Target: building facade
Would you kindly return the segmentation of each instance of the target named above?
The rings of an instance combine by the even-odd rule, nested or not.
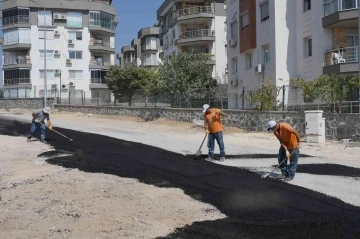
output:
[[[125,64],[132,63],[136,64],[137,66],[148,67],[157,67],[161,61],[160,56],[162,52],[162,48],[160,42],[159,36],[159,32],[160,28],[158,27],[147,27],[139,30],[138,34],[138,38],[132,39],[131,45],[123,47],[119,55],[119,59],[121,63],[121,66],[124,66]]]
[[[227,61],[226,50],[227,46],[226,37],[226,6],[224,0],[200,0],[196,1],[184,0],[165,0],[157,11],[157,17],[160,24],[160,38],[163,43],[163,53],[165,58],[180,52],[189,52],[210,54],[208,64],[212,66],[212,76],[218,79],[219,83],[225,82],[226,75]]]
[[[115,64],[115,31],[118,20],[111,0],[8,0],[2,2],[2,28],[4,37],[2,41],[3,51],[3,77],[4,89],[6,98],[42,97],[45,93],[44,80],[46,74],[47,97],[59,96],[66,98],[70,91],[80,92],[86,92],[86,98],[110,99],[111,95],[107,87],[105,77],[109,66]],[[45,57],[46,59],[46,73],[45,70]]]
[[[358,49],[359,45],[358,30],[358,11],[357,1],[347,0],[332,0],[328,1],[302,0],[297,1],[289,0],[227,0],[227,20],[228,30],[227,39],[228,43],[229,81],[229,108],[247,109],[253,107],[250,102],[241,99],[240,96],[251,97],[255,90],[262,86],[264,79],[271,79],[279,87],[283,87],[278,94],[278,100],[287,104],[303,104],[303,97],[300,89],[294,88],[289,85],[290,79],[300,77],[310,81],[323,74],[335,73],[340,74],[358,74]]]

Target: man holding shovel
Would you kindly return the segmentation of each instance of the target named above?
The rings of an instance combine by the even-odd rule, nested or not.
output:
[[[279,176],[278,179],[282,179],[285,181],[291,181],[295,176],[298,161],[300,144],[301,141],[299,133],[288,124],[286,123],[278,123],[274,121],[268,121],[268,131],[273,131],[275,136],[277,137],[281,145],[279,151],[278,159],[280,170],[281,168],[282,175]],[[289,166],[287,166],[287,161],[289,161]]]
[[[45,119],[47,120],[47,124],[49,129],[52,130],[52,128],[50,118],[49,116],[50,112],[50,108],[48,107],[44,107],[46,108],[35,110],[32,114],[32,118],[33,116],[31,128],[29,134],[27,138],[28,142],[32,141],[31,140],[31,139],[37,131],[39,128],[41,132],[41,142],[46,143],[47,143],[45,139],[45,127],[46,129],[45,123]]]
[[[204,106],[203,104],[204,121],[204,125],[206,132],[207,135],[208,133],[208,147],[209,151],[207,160],[212,161],[214,157],[215,139],[216,139],[220,149],[220,160],[221,162],[225,161],[225,153],[223,137],[222,131],[223,129],[221,121],[221,116],[225,116],[228,114],[226,114],[220,110],[215,108],[210,108],[209,104],[205,104]]]

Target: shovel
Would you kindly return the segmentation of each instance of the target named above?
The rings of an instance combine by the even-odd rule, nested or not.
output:
[[[204,138],[199,148],[196,153],[196,158],[202,155],[202,153],[201,149],[204,143],[206,138],[207,138],[207,134],[205,134]]]
[[[50,130],[53,131],[58,134],[64,137],[65,138],[69,139],[70,143],[71,142],[74,140],[68,137],[53,129]],[[44,125],[45,127],[50,128],[48,126],[40,122],[40,124]]]

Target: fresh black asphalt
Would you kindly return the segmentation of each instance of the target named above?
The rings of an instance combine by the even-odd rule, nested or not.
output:
[[[296,239],[323,238],[332,239],[349,238],[360,239],[360,208],[345,203],[337,199],[310,190],[271,179],[262,180],[259,175],[239,168],[229,167],[207,162],[203,160],[197,160],[158,148],[99,135],[57,128],[60,132],[75,140],[71,142],[52,132],[47,131],[47,136],[51,145],[55,148],[57,152],[43,154],[43,156],[53,156],[46,162],[69,168],[77,168],[85,172],[98,172],[116,175],[122,177],[135,178],[144,183],[162,187],[172,187],[179,188],[195,199],[213,205],[228,217],[227,218],[213,221],[196,222],[183,228],[179,228],[173,233],[163,238],[227,238],[252,238],[266,239],[273,238],[292,238]],[[15,136],[26,136],[31,124],[25,124],[0,118],[0,134]],[[61,152],[73,154],[69,156],[59,156]]]

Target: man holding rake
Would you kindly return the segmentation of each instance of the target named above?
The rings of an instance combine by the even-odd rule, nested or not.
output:
[[[298,161],[300,144],[301,141],[299,133],[288,124],[286,123],[278,123],[274,121],[268,121],[268,131],[273,131],[275,136],[277,137],[281,145],[279,150],[278,161],[279,162],[282,175],[279,176],[278,179],[282,179],[285,181],[291,181],[295,176]],[[287,165],[287,161],[289,161],[289,165]]]

